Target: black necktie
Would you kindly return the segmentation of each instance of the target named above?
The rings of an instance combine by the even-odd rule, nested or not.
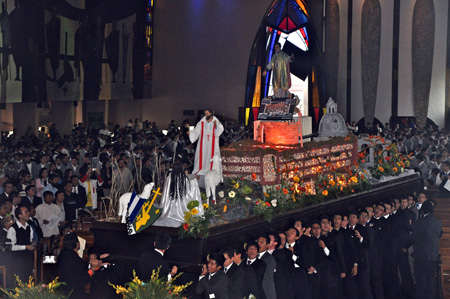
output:
[[[251,265],[251,261],[249,259],[247,262],[247,265]]]
[[[229,268],[224,268],[224,273],[227,273],[228,269]]]

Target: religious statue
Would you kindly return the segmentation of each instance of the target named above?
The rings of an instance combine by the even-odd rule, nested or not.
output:
[[[291,86],[290,68],[290,64],[294,58],[294,53],[290,56],[281,50],[281,44],[277,42],[274,47],[275,53],[270,61],[266,67],[265,71],[263,72],[263,76],[265,76],[269,70],[273,70],[273,76],[272,82],[274,93],[275,98],[286,98],[290,95],[289,90]]]
[[[173,170],[169,173],[165,182],[160,204],[157,207],[162,210],[162,215],[154,222],[154,226],[179,227],[185,222],[185,213],[189,211],[187,205],[192,201],[198,201],[199,204],[197,208],[198,212],[197,216],[201,217],[204,213],[200,191],[198,183],[196,179],[189,179],[184,170],[180,162],[176,161],[173,166]]]
[[[197,124],[193,131],[188,131],[189,138],[192,143],[198,140],[195,156],[195,162],[194,169],[192,173],[196,175],[205,175],[209,171],[213,169],[213,158],[216,154],[218,158],[220,158],[219,137],[224,131],[223,125],[220,122],[213,114],[212,109],[205,109],[205,115]],[[219,159],[217,163],[221,163]],[[221,164],[219,169],[222,169]]]

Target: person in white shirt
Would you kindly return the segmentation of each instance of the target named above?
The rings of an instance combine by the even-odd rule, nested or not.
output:
[[[45,191],[43,195],[44,197],[44,203],[36,207],[36,216],[42,229],[44,237],[50,237],[55,235],[59,235],[59,226],[64,219],[64,216],[59,206],[53,203],[54,199],[53,193],[50,191]],[[58,225],[54,225],[52,221],[49,221],[55,216],[60,219]]]

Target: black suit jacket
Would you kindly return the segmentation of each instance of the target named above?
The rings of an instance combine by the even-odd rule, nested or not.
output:
[[[138,276],[141,280],[146,281],[150,279],[153,271],[158,269],[158,267],[161,267],[159,274],[159,277],[166,277],[170,272],[169,265],[162,255],[158,252],[153,249],[151,250],[145,251],[141,253],[139,260],[138,272]]]
[[[416,260],[425,261],[437,261],[439,254],[439,240],[442,235],[442,223],[431,214],[427,214],[422,218],[416,221],[413,226],[412,230],[413,230],[412,234],[409,240],[405,244],[405,248],[409,247],[413,244],[414,251],[412,255]]]
[[[58,258],[59,273],[61,281],[67,282],[67,285],[60,288],[67,294],[72,290],[74,290],[70,298],[86,298],[85,289],[85,284],[89,281],[90,277],[88,273],[88,264],[82,260],[74,250],[63,249]]]
[[[257,259],[250,265],[247,265],[247,259],[242,262],[245,264],[241,264],[244,268],[249,267],[253,269],[255,273],[256,278],[257,294],[253,294],[258,298],[265,298],[265,294],[262,285],[266,268],[266,265],[263,260]]]
[[[213,294],[216,299],[229,299],[228,292],[228,278],[221,268],[220,270],[215,273],[210,279],[209,274],[199,280],[196,286],[196,291],[198,295],[204,293],[208,295]]]
[[[39,205],[43,203],[42,198],[35,196],[33,199],[33,203],[31,203],[31,202],[27,196],[22,196],[20,206],[25,206],[29,208],[31,206],[37,207]]]
[[[32,226],[35,231],[37,235],[39,240],[43,239],[43,233],[38,221],[35,217],[30,217],[28,224]]]
[[[280,249],[273,250],[272,256],[275,258],[277,266],[277,270],[274,274],[274,281],[276,290],[277,298],[281,298],[292,299],[294,295],[294,291],[292,283],[293,280],[294,264],[291,251],[285,248]],[[298,287],[298,282],[296,282],[296,287]]]
[[[234,262],[225,274],[228,278],[228,297],[231,298],[244,298],[243,292],[242,291],[245,279],[245,273],[242,267],[237,266]]]
[[[77,186],[78,190],[78,193],[77,193],[79,197],[80,202],[84,202],[84,205],[82,206],[86,205],[87,201],[87,197],[86,190],[83,186],[79,185]]]
[[[246,265],[247,260],[243,260],[239,266],[239,267],[243,269],[245,276],[244,284],[243,285],[241,291],[244,297],[248,298],[250,294],[252,294],[256,296],[258,292],[256,274],[254,270],[251,266]]]

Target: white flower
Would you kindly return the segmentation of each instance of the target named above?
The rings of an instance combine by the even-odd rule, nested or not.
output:
[[[219,193],[218,191],[218,195],[221,199],[222,198],[225,196],[224,191],[220,191]]]
[[[271,205],[274,207],[278,206],[277,205],[277,201],[278,200],[274,199],[271,201]]]
[[[230,191],[228,194],[228,195],[230,198],[234,198],[236,194],[234,191]]]
[[[245,197],[246,202],[247,201],[251,201],[252,199],[251,198],[247,196],[248,197]]]

